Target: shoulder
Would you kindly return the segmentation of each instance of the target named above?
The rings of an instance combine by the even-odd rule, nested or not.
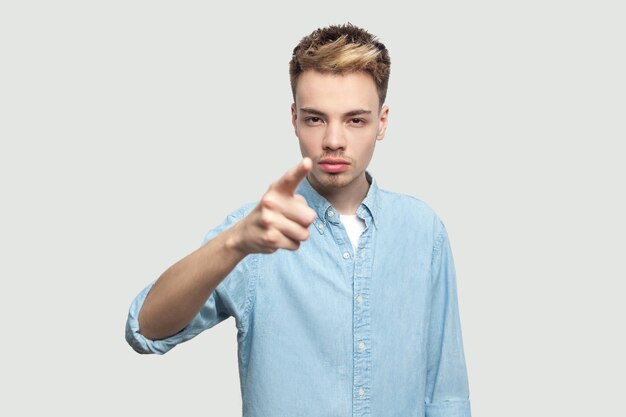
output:
[[[433,208],[428,203],[421,199],[412,195],[383,189],[379,189],[381,207],[395,214],[401,213],[405,215],[414,216],[419,216],[425,218],[435,219],[439,220],[439,217]]]
[[[258,203],[257,201],[251,201],[253,202],[248,202],[240,206],[229,214],[228,217],[231,217],[235,219],[239,219],[244,217],[251,212]]]
[[[206,233],[202,241],[202,245],[206,244],[210,240],[219,234],[231,227],[236,223],[244,217],[256,206],[257,202],[249,202],[242,205],[236,209],[230,212],[222,222],[218,225],[214,227]]]
[[[423,231],[429,231],[430,235],[437,239],[445,229],[444,223],[435,210],[430,204],[415,196],[403,193],[380,189],[380,208],[384,218],[394,223],[398,222],[402,223],[405,227],[413,228],[417,228]]]

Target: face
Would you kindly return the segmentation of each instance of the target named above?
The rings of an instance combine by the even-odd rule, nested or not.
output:
[[[377,139],[382,141],[387,125],[388,107],[384,106],[379,109],[379,98],[374,80],[368,73],[358,72],[339,75],[307,70],[301,74],[297,82],[295,94],[295,102],[292,106],[292,121],[303,157],[310,157],[314,165],[307,178],[316,189],[334,192],[341,189],[366,185],[365,171],[372,157]]]

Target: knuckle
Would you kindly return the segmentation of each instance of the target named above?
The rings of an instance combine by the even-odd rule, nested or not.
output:
[[[261,202],[261,206],[264,208],[270,209],[274,208],[276,203],[275,198],[271,192],[268,192],[262,197]]]
[[[263,227],[267,228],[271,226],[272,224],[272,216],[270,211],[268,210],[264,210],[261,212],[260,219],[260,223]]]

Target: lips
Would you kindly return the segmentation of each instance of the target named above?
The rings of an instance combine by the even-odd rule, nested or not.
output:
[[[348,161],[338,158],[326,158],[319,161],[318,164],[324,171],[331,173],[337,173],[342,172],[348,169],[350,164]]]

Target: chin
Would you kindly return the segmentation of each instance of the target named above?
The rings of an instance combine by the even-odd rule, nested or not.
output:
[[[321,186],[325,188],[341,188],[346,186],[353,182],[354,178],[346,172],[340,173],[328,173],[324,171],[319,172],[311,172],[315,182],[316,182]]]

